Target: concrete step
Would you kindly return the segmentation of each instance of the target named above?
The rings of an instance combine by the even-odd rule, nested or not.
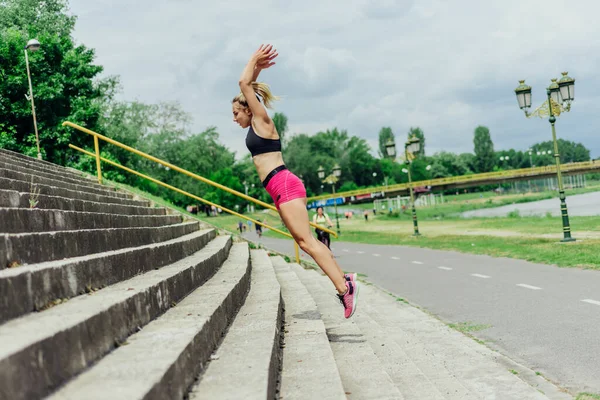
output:
[[[15,262],[20,265],[38,263],[86,255],[161,242],[188,234],[199,229],[199,221],[193,221],[169,226],[153,227],[103,229],[78,230],[34,233],[6,234],[0,234],[0,270]]]
[[[287,263],[280,257],[272,257],[273,265],[280,284],[284,303],[285,313],[283,361],[280,394],[282,398],[291,400],[298,399],[346,399],[344,389],[320,313],[314,300]]]
[[[383,329],[385,338],[393,341],[427,379],[430,385],[435,387],[445,400],[493,398],[512,400],[538,400],[550,398],[569,398],[547,383],[542,377],[536,377],[540,385],[535,388],[523,381],[521,377],[510,372],[508,366],[502,363],[502,356],[447,326],[442,322],[411,306],[397,301],[391,296],[371,286],[363,285],[362,300],[365,305],[365,311],[379,329]],[[392,363],[393,353],[380,355]],[[410,398],[431,398],[427,392],[422,392],[420,396]],[[404,383],[414,385],[416,379],[412,378]],[[420,390],[427,386],[424,382],[422,386],[413,389]],[[539,393],[538,388],[542,389],[545,394]]]
[[[154,227],[182,223],[182,216],[178,215],[146,216],[134,216],[104,213],[96,213],[72,211],[8,208],[0,208],[0,231],[4,233],[16,233],[58,231],[82,229],[101,229],[135,227]]]
[[[123,199],[130,199],[131,195],[113,190],[108,190],[104,188],[94,188],[76,183],[72,183],[59,179],[42,176],[36,174],[20,172],[15,170],[11,170],[0,168],[0,177],[7,179],[18,180],[23,181],[31,186],[39,184],[47,185],[75,191]]]
[[[0,270],[0,323],[37,310],[42,310],[58,300],[68,299],[98,288],[102,288],[177,261],[197,252],[216,237],[216,232],[211,229],[198,231],[163,242],[73,258]]]
[[[338,368],[342,382],[349,399],[358,399],[362,400],[373,399],[381,400],[386,399],[394,400],[403,399],[402,395],[369,345],[366,338],[353,319],[344,319],[343,309],[336,296],[336,292],[332,283],[315,271],[306,270],[297,264],[291,264],[292,268],[307,288],[316,302],[326,328],[330,343]],[[360,283],[359,286],[359,296],[356,314],[361,312]]]
[[[92,188],[104,190],[115,190],[111,188],[101,185],[96,182],[91,181],[86,177],[82,175],[77,176],[72,174],[66,173],[67,169],[64,168],[59,171],[46,169],[46,168],[24,162],[18,160],[4,159],[0,156],[0,168],[23,173],[35,175],[41,177],[60,180],[70,183],[85,186]]]
[[[227,328],[244,302],[250,283],[250,267],[248,247],[246,243],[233,244],[228,258],[212,279],[194,291],[174,307],[139,331],[128,338],[125,346],[121,346],[63,387],[49,398],[54,400],[85,399],[89,400],[100,399],[122,400],[141,399],[182,399],[196,377],[203,369]],[[232,385],[242,385],[247,384],[239,379],[228,383]]]
[[[41,197],[37,198],[34,192],[38,191],[40,195],[52,196],[56,196],[79,200],[125,205],[130,205],[144,207],[149,207],[149,202],[118,197],[108,196],[75,190],[66,189],[61,187],[53,186],[47,184],[43,182],[32,185],[31,182],[15,179],[11,179],[0,177],[0,188],[7,190],[12,190],[29,194],[28,200],[35,201],[40,208],[48,208],[40,203]]]
[[[389,335],[388,330],[384,329],[374,320],[370,317],[371,309],[369,296],[364,292],[367,290],[366,285],[362,285],[361,290],[361,312],[356,317],[356,322],[359,328],[364,334],[373,351],[380,361],[396,386],[402,394],[405,400],[419,400],[423,399],[440,400],[444,400],[445,397],[404,351]],[[392,297],[390,301],[395,301]]]
[[[124,205],[113,203],[107,203],[92,201],[80,200],[57,196],[48,196],[42,194],[38,196],[38,203],[35,208],[38,209],[52,209],[73,211],[92,212],[115,214],[138,215],[166,215],[166,209],[153,207],[145,207],[133,205]],[[0,207],[21,208],[30,208],[29,198],[31,197],[29,192],[21,192],[14,190],[8,190],[0,189]]]
[[[61,173],[64,172],[64,174],[76,178],[82,178],[87,179],[93,182],[93,179],[88,179],[89,175],[86,174],[81,171],[71,168],[60,166],[56,164],[43,160],[39,160],[36,158],[27,156],[20,153],[13,152],[5,149],[0,149],[0,160],[16,161],[30,165],[34,165],[38,167],[43,168],[47,170]]]
[[[205,372],[201,374],[199,381],[194,384],[188,396],[189,400],[213,399],[226,400],[251,399],[275,399],[281,359],[280,339],[283,307],[280,287],[267,253],[263,250],[251,250],[252,268],[250,290],[244,303],[230,327],[222,343],[217,350],[215,359],[209,362]],[[241,384],[231,384],[237,381]]]
[[[79,297],[40,313],[35,313],[0,325],[0,398],[15,400],[39,398],[47,395],[97,361],[116,347],[121,347],[95,366],[91,371],[116,355],[133,350],[127,358],[127,362],[108,372],[113,380],[98,380],[96,389],[90,388],[86,395],[72,398],[90,398],[117,399],[108,393],[118,388],[113,381],[124,383],[131,390],[152,379],[149,370],[138,374],[135,368],[139,362],[144,367],[156,371],[161,361],[165,361],[163,350],[182,343],[176,339],[186,336],[185,345],[210,353],[213,347],[199,341],[195,343],[187,338],[190,329],[200,325],[198,314],[220,326],[204,332],[216,343],[226,325],[226,321],[232,313],[230,307],[221,307],[219,316],[205,311],[213,298],[227,294],[233,304],[239,304],[247,287],[240,291],[233,291],[226,285],[233,281],[232,277],[217,273],[192,307],[185,307],[185,301],[173,308],[171,313],[180,316],[182,320],[170,317],[163,318],[142,330],[142,336],[151,341],[139,350],[140,334],[134,335],[125,342],[128,336],[162,314],[215,274],[227,257],[231,243],[231,237],[221,235],[197,253],[173,264],[114,285],[89,295]],[[178,375],[197,373],[197,368],[190,368],[186,365],[175,365],[169,372],[176,372],[172,383],[179,379]],[[186,361],[196,364],[197,354],[187,354]],[[155,326],[165,326],[165,330],[157,332]],[[243,267],[248,268],[246,249],[246,263]],[[164,399],[176,397],[164,395]],[[126,377],[134,378],[132,383]]]

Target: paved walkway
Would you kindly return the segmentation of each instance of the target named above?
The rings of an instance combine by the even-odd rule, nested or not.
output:
[[[556,198],[533,202],[516,204],[492,208],[469,211],[460,214],[464,217],[497,217],[506,216],[511,212],[517,210],[521,216],[544,216],[549,212],[554,216],[560,216],[560,200]],[[571,216],[591,216],[600,215],[600,192],[594,192],[585,194],[568,196],[566,200],[569,214]]]
[[[369,281],[429,311],[448,323],[463,323],[468,322],[468,326],[481,325],[490,327],[471,333],[491,347],[568,389],[571,393],[586,392],[600,393],[600,288],[600,271],[567,269],[516,260],[407,247],[336,242],[332,248],[342,269],[366,274]],[[261,242],[268,248],[293,255],[293,241],[262,237]],[[246,235],[249,240],[259,239],[253,232]],[[310,259],[304,253],[303,259]]]

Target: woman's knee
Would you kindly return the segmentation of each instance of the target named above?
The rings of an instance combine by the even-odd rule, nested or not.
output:
[[[316,240],[311,236],[307,237],[301,237],[295,238],[296,241],[299,247],[304,251],[310,254],[314,248],[314,247]]]

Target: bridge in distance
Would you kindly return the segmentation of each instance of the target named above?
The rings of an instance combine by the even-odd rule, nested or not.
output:
[[[484,185],[526,180],[540,179],[554,177],[556,176],[556,165],[549,166],[528,168],[459,176],[418,181],[412,181],[413,188],[430,187],[432,191],[440,191],[450,189],[456,189]],[[400,195],[406,195],[409,191],[409,184],[407,183],[393,185],[374,187],[330,194],[325,194],[308,198],[308,202],[338,198],[344,198],[351,201],[372,198],[371,194],[381,193],[383,197],[394,197]],[[600,161],[588,161],[584,162],[561,164],[561,171],[562,175],[567,175],[580,174],[600,171]]]

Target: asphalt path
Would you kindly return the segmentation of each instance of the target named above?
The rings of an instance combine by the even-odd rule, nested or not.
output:
[[[468,211],[461,214],[464,217],[499,217],[506,216],[511,212],[517,210],[521,216],[544,216],[549,212],[554,216],[560,216],[560,200],[556,198],[526,203],[515,204],[498,207]],[[567,204],[568,212],[570,216],[591,216],[600,215],[600,192],[592,192],[585,194],[568,196],[566,200]]]
[[[366,274],[369,281],[426,310],[448,323],[467,322],[491,327],[471,333],[494,349],[536,371],[573,393],[584,392],[600,393],[600,271],[561,268],[518,260],[398,246],[333,242],[332,249],[338,262],[344,270]],[[264,237],[260,241],[265,247],[294,256],[293,241]],[[259,241],[253,232],[244,235],[250,240]],[[303,260],[310,258],[302,252]]]

